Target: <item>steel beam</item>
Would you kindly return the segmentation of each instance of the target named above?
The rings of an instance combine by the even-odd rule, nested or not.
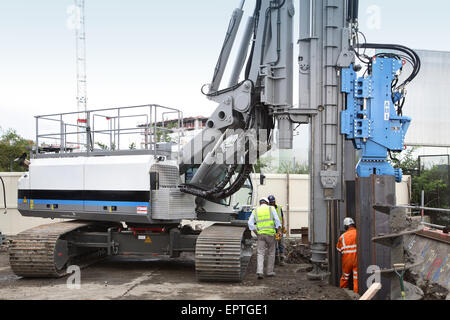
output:
[[[356,221],[358,233],[358,286],[361,295],[368,289],[367,281],[371,274],[368,274],[369,266],[377,266],[381,269],[387,269],[391,268],[391,248],[379,244],[372,241],[372,239],[382,234],[389,234],[390,230],[389,215],[377,210],[373,207],[382,206],[395,206],[395,177],[391,176],[375,176],[373,175],[369,178],[357,178],[356,183]],[[382,289],[377,293],[376,299],[385,300],[389,298],[391,285],[389,278],[381,277]]]

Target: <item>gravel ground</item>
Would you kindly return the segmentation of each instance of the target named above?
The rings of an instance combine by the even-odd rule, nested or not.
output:
[[[243,282],[238,284],[198,282],[195,277],[195,266],[192,254],[187,254],[178,259],[171,259],[157,258],[148,259],[128,257],[112,257],[82,270],[81,275],[81,289],[71,289],[66,286],[68,278],[56,279],[23,279],[15,276],[9,266],[7,253],[3,251],[0,255],[0,299],[12,300],[21,299],[44,300],[86,300],[109,299],[139,299],[162,300],[350,300],[349,296],[344,290],[330,286],[325,282],[307,281],[306,276],[308,265],[302,264],[291,264],[281,267],[276,267],[277,277],[258,280],[256,276],[256,259],[255,254],[250,262],[247,274]]]

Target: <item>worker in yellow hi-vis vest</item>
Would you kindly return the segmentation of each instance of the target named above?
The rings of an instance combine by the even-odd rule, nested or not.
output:
[[[279,235],[276,240],[276,257],[275,261],[277,265],[284,266],[285,264],[284,259],[285,261],[285,253],[284,236],[287,232],[286,228],[285,227],[285,222],[283,210],[282,206],[277,204],[275,196],[271,195],[268,198],[270,206],[274,207],[276,211],[281,224],[282,229],[282,233],[280,237]]]
[[[275,260],[276,235],[281,236],[281,223],[274,208],[269,206],[269,202],[266,198],[260,199],[260,206],[253,210],[248,222],[249,229],[257,234],[257,273],[258,279],[264,279],[264,265],[266,253],[267,251],[267,276],[271,277],[275,276],[274,268]]]

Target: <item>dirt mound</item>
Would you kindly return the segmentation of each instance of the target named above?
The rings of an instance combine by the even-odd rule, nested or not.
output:
[[[421,279],[417,273],[413,271],[407,271],[405,277],[405,281],[411,282],[418,287],[423,291],[423,300],[445,300],[449,293],[448,289],[434,282],[428,281],[430,280],[425,280]]]
[[[449,294],[449,290],[443,287],[438,284],[427,281],[423,281],[423,282],[419,281],[418,283],[419,287],[423,290],[424,294],[424,296],[423,300],[445,300],[448,294]]]
[[[284,266],[275,266],[276,276],[272,278],[266,277],[262,280],[258,280],[256,274],[257,256],[255,252],[250,261],[245,279],[241,285],[250,287],[261,286],[266,288],[259,293],[253,295],[248,299],[265,300],[350,300],[349,295],[343,290],[328,284],[327,281],[311,281],[307,279],[307,274],[310,270],[307,257],[305,258],[304,246],[296,246],[295,241],[290,243],[288,252],[292,252],[290,261],[303,261],[299,263],[289,263]]]
[[[311,255],[311,251],[308,245],[302,244],[300,239],[285,239],[285,254],[286,258],[285,262],[289,264],[304,264],[310,262]]]

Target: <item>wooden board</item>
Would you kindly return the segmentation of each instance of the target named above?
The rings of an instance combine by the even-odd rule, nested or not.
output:
[[[359,300],[372,300],[378,292],[382,287],[381,283],[374,283],[364,294]]]

